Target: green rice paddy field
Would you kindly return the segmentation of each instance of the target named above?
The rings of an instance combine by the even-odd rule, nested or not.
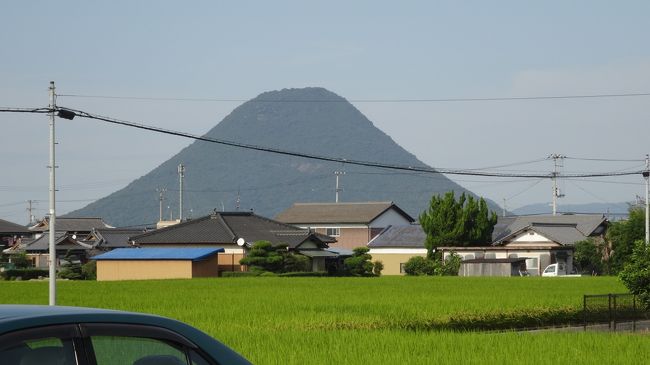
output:
[[[583,294],[625,293],[625,289],[616,278],[604,277],[562,278],[478,278],[432,277],[332,278],[291,278],[257,277],[154,281],[110,282],[59,282],[57,303],[63,305],[99,307],[153,313],[179,319],[201,329],[224,342],[256,364],[421,364],[444,363],[483,364],[642,364],[650,362],[650,337],[646,334],[575,333],[553,332],[532,333],[511,331],[497,332],[465,331],[470,329],[524,327],[579,319]],[[47,304],[48,282],[0,282],[0,303],[20,303]]]

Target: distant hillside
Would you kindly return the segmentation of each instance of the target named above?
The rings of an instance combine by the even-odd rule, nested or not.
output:
[[[184,192],[184,217],[203,215],[213,210],[235,210],[238,191],[241,210],[253,209],[259,214],[272,217],[295,202],[333,202],[335,197],[335,170],[347,172],[341,179],[340,201],[393,201],[415,217],[425,209],[431,196],[451,190],[459,192],[467,191],[442,175],[418,174],[354,166],[280,155],[196,141],[162,164],[122,189],[79,210],[71,212],[67,216],[100,216],[112,225],[121,226],[157,222],[159,213],[157,187],[167,187],[165,207],[169,205],[176,219],[178,212],[178,183],[177,167],[181,162],[186,166]],[[418,166],[426,165],[398,145],[344,98],[322,88],[304,88],[267,92],[241,105],[205,135],[209,137],[293,151],[352,159]],[[498,210],[497,205],[489,201],[491,208]]]
[[[619,216],[623,216],[627,215],[630,204],[625,202],[620,203],[597,203],[575,204],[566,204],[558,205],[558,211],[562,213],[588,213],[607,214]],[[515,215],[542,214],[548,214],[552,213],[552,207],[547,203],[538,203],[524,206],[513,210],[512,213]]]

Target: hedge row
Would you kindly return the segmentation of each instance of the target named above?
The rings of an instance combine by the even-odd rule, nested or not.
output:
[[[323,277],[328,276],[328,272],[291,272],[276,274],[271,272],[251,271],[242,272],[238,271],[226,271],[221,273],[222,277],[246,277],[267,276],[290,277]]]
[[[47,277],[49,274],[49,270],[45,269],[40,269],[28,268],[26,269],[11,269],[0,272],[0,277],[5,280],[22,280],[37,279],[43,277]]]

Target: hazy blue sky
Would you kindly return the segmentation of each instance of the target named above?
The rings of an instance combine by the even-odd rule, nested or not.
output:
[[[152,97],[249,99],[265,91],[293,87],[322,86],[348,99],[415,99],[650,92],[650,1],[402,1],[329,1],[318,2],[298,1],[251,2],[185,1],[4,1],[0,7],[0,107],[46,107],[48,81],[55,80],[58,94],[106,95]],[[540,159],[555,153],[577,158],[642,159],[650,150],[650,97],[600,99],[426,103],[354,103],[357,107],[394,140],[432,167],[477,168]],[[78,119],[58,122],[58,213],[65,213],[118,189],[160,164],[192,141]],[[47,212],[48,117],[0,113],[1,153],[0,218],[26,224],[26,199],[39,200],[35,214],[40,217]],[[186,102],[72,98],[61,96],[58,105],[198,134],[206,132],[237,106],[238,102]],[[468,189],[501,203],[505,197],[509,208],[552,200],[550,181],[484,179],[449,176]],[[562,182],[565,203],[630,201],[645,191],[641,176]],[[639,169],[643,162],[603,162],[566,159],[563,171],[573,172]],[[500,169],[550,172],[552,161]]]

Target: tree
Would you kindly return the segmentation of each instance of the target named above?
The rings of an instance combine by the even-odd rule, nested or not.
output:
[[[32,261],[27,257],[26,253],[22,252],[23,253],[15,253],[10,255],[9,258],[10,262],[14,264],[15,268],[20,269],[28,268],[32,267]]]
[[[373,276],[373,271],[376,265],[371,262],[372,257],[369,253],[369,247],[357,247],[353,249],[353,254],[351,257],[344,259],[344,266],[346,270],[350,275],[357,276]],[[384,264],[379,264],[382,266]]]
[[[446,260],[431,259],[418,256],[411,257],[404,265],[404,270],[407,275],[416,276],[457,276],[460,268],[461,258],[457,253],[451,253]]]
[[[253,245],[248,255],[240,260],[240,264],[249,266],[251,271],[261,271],[277,273],[300,271],[304,271],[308,270],[309,258],[302,255],[297,255],[291,252],[287,249],[287,245],[282,244],[274,246],[270,241],[256,241]]]
[[[644,239],[645,235],[645,213],[643,209],[639,208],[630,208],[629,215],[627,220],[615,222],[610,225],[607,234],[607,239],[610,243],[612,252],[609,264],[613,273],[619,273],[624,267],[629,260],[634,249],[634,245],[635,241]]]
[[[65,255],[62,260],[66,262],[62,265],[58,275],[60,278],[74,280],[81,280],[86,279],[82,271],[82,266],[81,262],[78,257],[72,254],[71,251],[67,251]]]
[[[619,276],[625,285],[632,293],[637,295],[646,308],[650,309],[650,248],[641,240],[636,241],[636,242],[629,261],[624,267]]]
[[[419,215],[419,222],[427,236],[425,242],[428,252],[428,257],[433,259],[433,252],[436,247],[450,244],[468,246],[487,245],[491,243],[491,236],[498,217],[494,212],[490,212],[484,199],[480,198],[478,202],[473,196],[462,193],[457,201],[454,192],[450,190],[442,198],[438,195],[431,197],[429,208]]]
[[[593,238],[589,238],[582,241],[576,242],[574,254],[574,263],[581,274],[601,274],[605,272],[605,255],[604,253],[605,249],[604,244],[598,244]]]

